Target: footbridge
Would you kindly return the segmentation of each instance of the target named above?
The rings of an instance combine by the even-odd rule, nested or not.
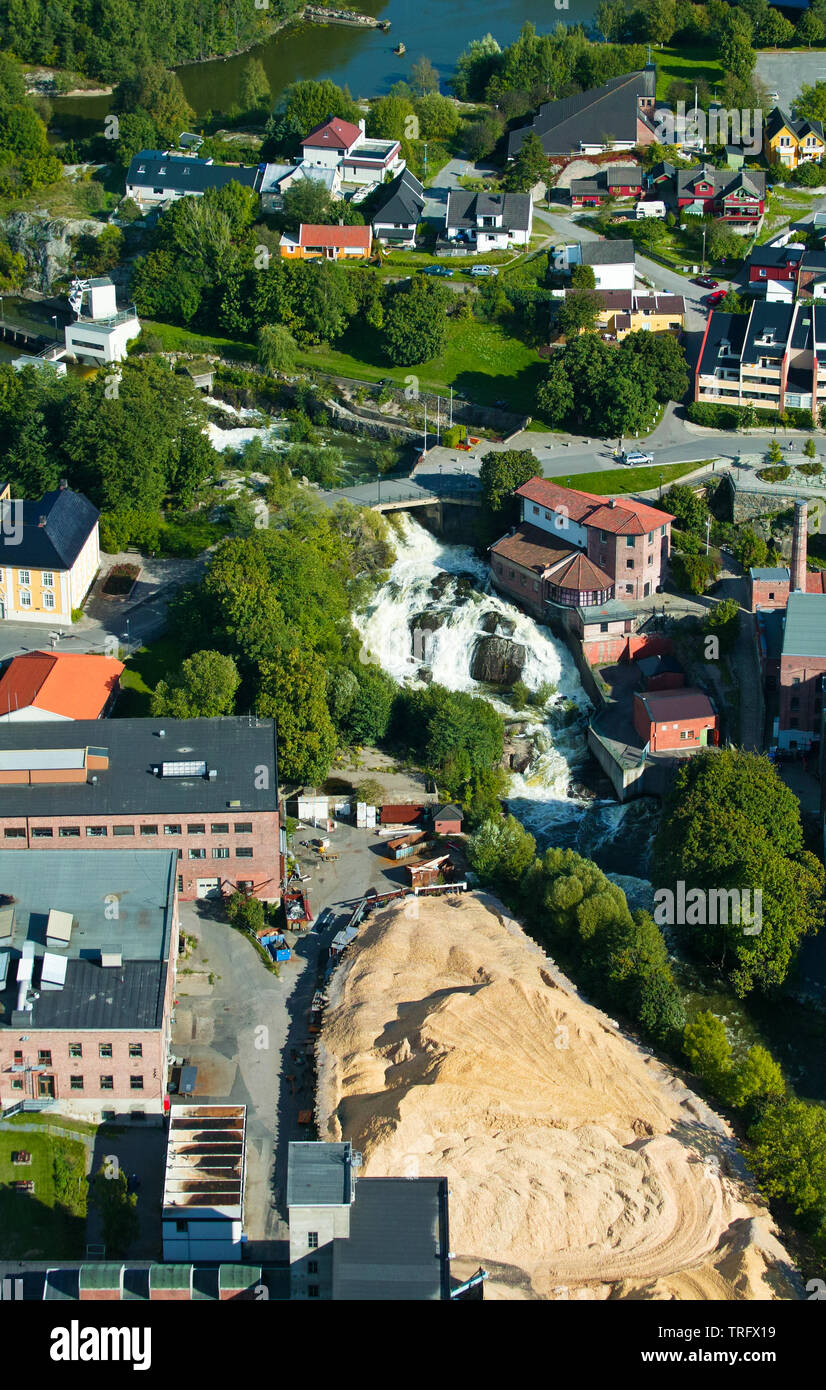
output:
[[[460,477],[447,475],[443,477],[430,475],[426,484],[418,482],[411,478],[399,479],[383,479],[342,489],[321,491],[319,495],[325,505],[333,506],[342,499],[381,512],[440,507],[444,504],[478,508],[482,501],[482,489],[478,478],[466,475]]]

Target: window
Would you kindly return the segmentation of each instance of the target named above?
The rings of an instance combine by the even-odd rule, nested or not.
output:
[[[318,1260],[310,1260],[307,1265],[308,1273],[311,1274],[318,1274]]]
[[[694,731],[689,730],[687,731],[680,731],[680,740],[693,740],[697,737]]]
[[[242,847],[240,846],[236,848],[236,857],[243,858],[253,858],[253,851],[252,847]]]
[[[606,622],[602,622],[600,625],[600,633],[607,633],[609,629],[609,624]]]
[[[600,542],[607,542],[608,538],[606,531],[600,531]]]
[[[164,824],[163,830],[165,835],[181,835],[181,824]]]
[[[106,1058],[111,1058],[113,1054],[112,1049],[112,1043],[101,1043],[99,1046],[99,1056],[101,1059]]]
[[[318,1232],[314,1231],[310,1231],[308,1234],[308,1249],[318,1249]]]
[[[27,587],[30,583],[30,571],[27,569],[21,569],[19,572],[19,584]]]
[[[142,1057],[142,1044],[138,1043],[131,1043],[129,1046],[129,1058],[138,1058]]]
[[[14,1061],[13,1065],[18,1066],[23,1066],[23,1054],[22,1050],[15,1050],[13,1056],[14,1054]]]
[[[52,588],[54,585],[54,574],[50,571],[43,571],[41,582],[43,588]]]
[[[43,607],[46,610],[53,610],[55,607],[55,601],[54,594],[48,590],[42,593]]]
[[[140,836],[158,836],[158,825],[140,825]]]
[[[51,827],[36,827],[32,829],[32,838],[53,838],[53,831]]]
[[[205,834],[205,823],[187,824],[187,834]]]
[[[229,854],[230,852],[228,847],[219,847],[212,850],[212,859],[225,859],[229,858]]]
[[[70,1086],[71,1090],[83,1090],[84,1086],[83,1075],[71,1075],[70,1080]]]
[[[532,507],[532,511],[534,515],[538,515],[540,510],[538,506],[534,505]]]
[[[202,859],[206,859],[206,850],[203,848],[190,848],[188,852],[188,856],[190,860]]]
[[[185,1219],[176,1220],[176,1233],[184,1233],[188,1232],[188,1221]]]
[[[319,1298],[319,1285],[315,1284],[308,1284],[308,1298]]]
[[[252,822],[240,822],[234,824],[234,830],[236,834],[252,834]]]
[[[625,541],[627,547],[633,548],[635,541],[633,536],[626,536]]]
[[[69,1054],[70,1058],[82,1058],[82,1044],[78,1043],[71,1043],[69,1046]]]
[[[229,834],[229,823],[212,823],[210,828],[212,834]]]
[[[114,1089],[112,1074],[101,1074],[99,1078],[100,1089],[103,1091],[110,1091]]]
[[[134,825],[117,825],[113,827],[113,836],[134,836]]]
[[[132,1075],[130,1078],[130,1090],[143,1090],[143,1075]]]
[[[633,559],[628,559],[626,562],[626,567],[633,570],[634,564]]]
[[[775,595],[774,591],[770,591],[768,595],[769,599],[774,599]]]
[[[106,825],[97,825],[95,826],[86,826],[86,833],[87,837],[106,837],[108,833]]]
[[[19,596],[21,608],[31,608],[31,594],[27,591],[21,591]]]
[[[5,838],[10,839],[21,839],[25,838],[25,829],[23,828],[14,827],[5,829],[4,834]]]
[[[178,874],[177,879],[177,888],[178,892],[183,892],[183,876]]]
[[[60,827],[58,833],[61,838],[80,838],[80,828],[77,826],[67,826],[65,827]]]
[[[38,1050],[38,1065],[51,1067],[52,1063],[52,1054],[50,1050]]]
[[[22,1079],[12,1079],[11,1085],[11,1089],[17,1091],[23,1091],[23,1084],[24,1084]]]
[[[251,893],[254,887],[254,880],[237,880],[237,889],[242,892]]]

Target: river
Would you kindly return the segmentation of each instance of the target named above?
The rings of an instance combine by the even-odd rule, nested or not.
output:
[[[472,40],[491,32],[503,48],[512,42],[525,22],[531,20],[541,32],[552,29],[557,22],[589,25],[597,8],[596,0],[571,0],[567,7],[560,7],[548,0],[386,0],[361,0],[360,10],[391,22],[391,31],[301,22],[276,34],[266,43],[242,55],[185,66],[178,70],[186,96],[198,116],[203,117],[208,111],[225,112],[238,103],[241,72],[252,55],[263,63],[275,101],[287,85],[295,80],[329,78],[348,86],[355,97],[370,97],[386,93],[396,80],[409,77],[411,64],[422,55],[429,57],[439,73],[443,91],[459,56]],[[55,99],[55,112],[82,118],[89,134],[111,109],[110,96]],[[396,57],[392,50],[401,39],[406,45],[405,57]]]
[[[490,590],[486,565],[469,547],[441,542],[407,514],[400,514],[395,542],[396,557],[386,584],[354,620],[365,654],[401,683],[415,684],[431,678],[452,690],[462,690],[486,698],[505,717],[509,734],[515,731],[532,743],[531,761],[523,773],[510,775],[507,807],[535,835],[539,849],[552,845],[568,847],[597,863],[626,893],[630,907],[651,907],[650,852],[661,811],[660,802],[648,797],[623,805],[590,793],[584,783],[592,773],[584,735],[591,706],[567,647],[545,627]],[[769,1001],[749,1000],[748,1008],[727,989],[725,982],[702,978],[671,938],[668,949],[690,1019],[706,1008],[723,1018],[737,1058],[756,1041],[768,1046],[802,1095],[826,1101],[826,1014],[785,997]],[[557,688],[545,709],[517,712],[496,688],[476,682],[470,674],[474,646],[493,626],[495,617],[497,633],[525,646],[527,653],[522,679],[531,691],[548,682]]]

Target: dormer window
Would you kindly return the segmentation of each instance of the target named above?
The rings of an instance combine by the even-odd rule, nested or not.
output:
[[[158,172],[162,175],[166,173],[167,172],[166,167],[167,166],[161,166]]]

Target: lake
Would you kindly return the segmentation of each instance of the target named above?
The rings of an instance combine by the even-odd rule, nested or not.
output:
[[[198,116],[210,111],[227,111],[237,103],[241,71],[252,55],[264,64],[275,100],[290,82],[303,79],[331,78],[349,88],[356,98],[385,94],[397,80],[409,77],[411,64],[424,54],[438,70],[443,90],[459,56],[473,39],[492,32],[503,48],[514,40],[523,24],[530,19],[540,31],[548,31],[558,23],[590,25],[598,0],[570,0],[569,6],[560,7],[550,0],[441,0],[362,0],[361,9],[391,23],[390,32],[304,23],[286,29],[261,46],[237,57],[218,59],[177,69],[187,97]],[[92,98],[59,98],[54,101],[55,111],[83,118],[87,134],[110,111],[111,101],[107,96]],[[399,59],[391,51],[400,40],[406,44],[406,54]]]

